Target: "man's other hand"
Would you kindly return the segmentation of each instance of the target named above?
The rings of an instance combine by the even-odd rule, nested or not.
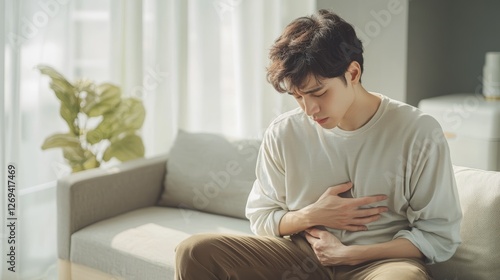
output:
[[[382,213],[388,211],[388,208],[383,206],[369,208],[363,207],[376,202],[382,201],[387,199],[387,195],[380,195],[358,198],[343,198],[338,195],[350,190],[353,186],[352,182],[346,183],[330,187],[326,190],[316,202],[300,210],[309,218],[309,224],[350,231],[362,231],[368,229],[365,225],[379,219]]]

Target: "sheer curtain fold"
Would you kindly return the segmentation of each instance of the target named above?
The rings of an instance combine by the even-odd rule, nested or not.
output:
[[[174,141],[178,127],[188,127],[189,117],[182,112],[189,112],[188,80],[189,82],[188,71],[188,1],[168,0],[150,0],[145,2],[148,21],[144,24],[147,46],[144,50],[152,50],[144,53],[144,63],[147,70],[144,74],[145,82],[147,77],[155,81],[148,86],[144,85],[145,91],[143,98],[147,112],[143,132],[144,140],[146,144],[146,152],[149,156],[167,152],[170,144]]]
[[[67,75],[69,67],[66,49],[68,44],[64,32],[70,25],[68,19],[68,3],[61,1],[49,6],[44,6],[40,3],[26,0],[1,0],[0,37],[0,107],[1,127],[0,141],[2,180],[6,178],[7,165],[12,162],[16,168],[15,185],[16,249],[16,274],[7,270],[9,265],[4,254],[0,257],[2,264],[1,279],[49,279],[50,275],[54,277],[56,258],[55,180],[62,175],[56,167],[64,162],[60,151],[42,151],[40,147],[45,137],[57,132],[64,132],[64,121],[60,121],[58,100],[48,86],[48,81],[42,78],[36,66],[40,64],[49,64]],[[6,211],[7,193],[6,187],[1,189],[2,220],[7,221]],[[2,252],[6,252],[5,245],[10,247],[5,238],[11,234],[8,228],[2,228]]]
[[[265,65],[262,58],[266,56],[266,50],[270,44],[266,38],[268,33],[276,34],[276,28],[273,29],[270,20],[266,18],[263,12],[267,9],[272,9],[272,7],[266,7],[264,1],[243,1],[240,6],[232,15],[233,22],[231,26],[233,38],[232,39],[232,46],[235,52],[234,58],[232,66],[235,74],[234,80],[235,86],[234,92],[236,97],[235,107],[236,119],[235,128],[240,136],[244,135],[258,137],[265,117],[263,113],[267,111],[265,105],[264,92],[269,92],[269,88],[265,85]]]
[[[315,8],[315,1],[273,1],[258,0],[254,1],[241,1],[241,7],[234,12],[232,28],[233,33],[233,47],[236,53],[233,64],[235,75],[235,93],[237,97],[236,109],[237,115],[237,122],[234,128],[238,131],[238,135],[244,137],[259,136],[271,121],[279,114],[296,106],[295,102],[287,96],[279,95],[266,80],[266,67],[268,63],[268,52],[272,44],[282,31],[285,26],[293,19],[313,12]]]
[[[151,129],[143,131],[149,140],[152,154],[168,151],[178,128],[196,132],[213,132],[235,137],[247,137],[258,138],[273,118],[279,114],[296,106],[293,99],[276,93],[266,80],[265,71],[268,61],[268,49],[288,22],[294,18],[314,12],[316,0],[289,1],[279,0],[267,1],[263,0],[245,1],[226,0],[212,1],[201,0],[181,1],[171,1],[151,0],[149,3],[156,8],[153,20],[157,36],[156,50],[152,55],[154,59],[168,74],[168,80],[152,91],[148,98],[156,101],[150,103]]]
[[[121,86],[123,96],[136,96],[140,98],[142,88],[139,86],[143,84],[143,33],[143,0],[128,0],[126,1],[111,1],[111,26],[112,30],[111,34],[110,49],[111,58],[110,63],[111,81]]]

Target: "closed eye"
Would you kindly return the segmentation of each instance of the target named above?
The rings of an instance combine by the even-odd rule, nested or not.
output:
[[[287,93],[292,96],[296,99],[300,99],[303,97],[300,95],[289,92]]]
[[[326,91],[323,92],[319,94],[315,94],[312,96],[316,97],[320,97],[324,95],[325,93],[326,95]]]

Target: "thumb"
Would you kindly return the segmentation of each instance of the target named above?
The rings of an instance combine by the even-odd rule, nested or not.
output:
[[[328,193],[331,195],[339,195],[339,194],[347,191],[352,188],[353,184],[352,182],[346,182],[346,183],[330,187],[328,190]]]
[[[315,238],[319,238],[320,230],[314,227],[312,227],[305,230],[305,232],[309,235]]]

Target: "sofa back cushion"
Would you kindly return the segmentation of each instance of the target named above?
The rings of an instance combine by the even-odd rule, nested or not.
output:
[[[160,198],[159,205],[189,209],[195,209],[200,211],[245,219],[245,208],[248,195],[256,178],[255,173],[256,160],[260,144],[260,140],[230,140],[220,135],[205,133],[191,133],[180,130],[169,153],[165,183],[165,188]]]
[[[472,279],[477,280],[496,279],[500,279],[500,172],[486,171],[469,168],[455,166],[455,174],[463,215],[461,230],[462,243],[453,257],[448,261],[430,266],[435,279]]]

